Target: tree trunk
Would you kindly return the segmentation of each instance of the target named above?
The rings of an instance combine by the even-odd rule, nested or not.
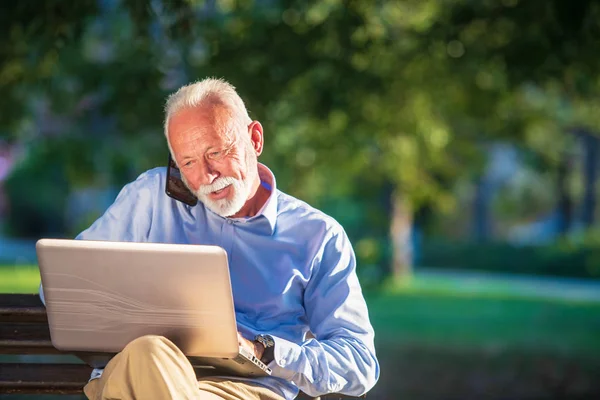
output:
[[[473,235],[475,241],[483,242],[489,239],[491,229],[490,228],[490,185],[486,180],[486,175],[477,178],[475,185],[475,196],[473,204]]]
[[[561,158],[557,173],[557,193],[558,201],[557,208],[559,221],[558,228],[558,233],[562,236],[566,235],[569,231],[572,224],[573,214],[573,203],[568,190],[568,178],[571,167],[571,155],[566,151]]]
[[[596,198],[597,165],[598,149],[598,138],[588,133],[583,135],[584,154],[584,186],[583,211],[582,219],[585,227],[589,228],[593,226],[595,218]]]
[[[395,279],[403,279],[412,275],[413,254],[412,236],[413,220],[413,211],[409,201],[406,197],[402,195],[397,188],[392,195],[392,218],[390,228],[390,233],[393,251],[392,256],[392,277]]]

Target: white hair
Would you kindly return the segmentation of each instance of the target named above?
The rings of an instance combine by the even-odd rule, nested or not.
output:
[[[214,78],[207,78],[182,87],[168,97],[165,106],[165,111],[164,132],[172,155],[172,149],[169,141],[168,132],[168,123],[173,114],[185,108],[191,108],[203,105],[214,105],[219,104],[223,105],[231,112],[232,121],[233,127],[223,127],[229,134],[230,128],[240,127],[249,125],[252,121],[248,114],[247,110],[243,101],[236,91],[234,86],[222,79]]]

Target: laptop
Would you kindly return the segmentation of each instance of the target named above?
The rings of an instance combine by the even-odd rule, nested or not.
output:
[[[36,244],[36,248],[47,312],[52,344],[59,350],[76,354],[93,367],[104,367],[112,355],[122,350],[130,341],[145,335],[160,335],[169,339],[181,349],[196,369],[203,369],[210,373],[243,376],[266,376],[271,374],[270,368],[238,344],[236,320],[226,251],[216,246],[120,242],[55,239],[41,239]]]

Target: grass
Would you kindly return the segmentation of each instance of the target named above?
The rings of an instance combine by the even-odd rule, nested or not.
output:
[[[37,265],[21,265],[15,266],[9,265],[0,266],[0,293],[37,293],[40,281],[39,271]]]
[[[371,319],[376,331],[376,341],[388,348],[391,344],[424,347],[442,346],[447,348],[490,351],[517,350],[600,357],[600,301],[598,296],[573,296],[577,290],[573,288],[572,282],[557,280],[547,283],[512,277],[508,280],[495,277],[478,277],[477,281],[452,277],[431,275],[419,276],[407,282],[388,282],[381,291],[368,294],[368,301]],[[582,287],[580,292],[589,291],[591,287]],[[541,290],[545,286],[551,290]]]
[[[575,303],[562,300],[499,298],[480,296],[466,297],[447,294],[429,294],[409,293],[405,294],[371,296],[368,300],[370,314],[376,333],[376,340],[381,347],[397,346],[444,347],[451,349],[479,349],[485,351],[521,350],[592,356],[600,356],[600,303]]]

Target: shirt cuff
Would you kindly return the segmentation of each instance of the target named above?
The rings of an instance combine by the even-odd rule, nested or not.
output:
[[[301,346],[293,342],[271,335],[275,343],[274,348],[274,359],[268,366],[271,368],[273,376],[282,378],[291,381],[297,373],[293,368],[300,358],[302,353]]]
[[[103,369],[101,368],[95,368],[92,372],[90,378],[88,382],[89,382],[95,379],[99,379],[101,376],[103,372]]]
[[[44,306],[46,305],[45,298],[44,294],[43,289],[42,283],[40,283],[39,287],[38,292],[40,299]]]

